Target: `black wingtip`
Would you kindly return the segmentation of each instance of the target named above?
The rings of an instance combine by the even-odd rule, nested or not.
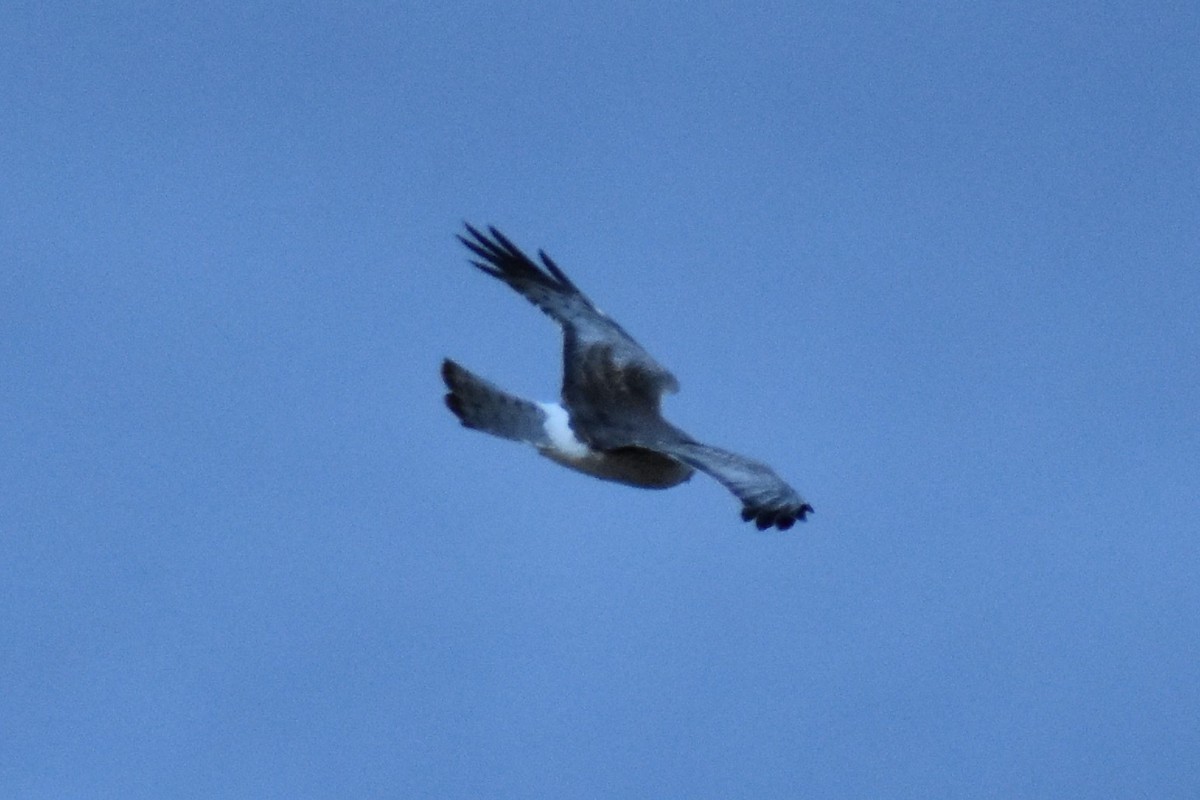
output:
[[[461,368],[449,358],[444,358],[441,367],[441,377],[450,392],[444,395],[444,402],[448,409],[456,415],[461,421],[463,417],[463,410],[461,399],[454,393]]]
[[[464,220],[463,225],[468,232],[476,239],[480,241],[486,241],[486,237],[474,226]],[[462,241],[465,241],[464,237],[461,235],[456,236]]]
[[[448,409],[462,422],[464,418],[464,411],[459,397],[452,393],[447,393],[444,397],[444,402]]]
[[[774,527],[781,531],[789,530],[798,521],[802,522],[806,520],[807,515],[813,513],[812,505],[805,503],[796,509],[779,509],[759,508],[747,506],[741,510],[741,518],[748,523],[752,521],[759,530],[765,530]]]
[[[497,227],[489,225],[488,229],[492,236],[493,240],[511,250],[517,249],[513,244]]]
[[[510,258],[527,259],[521,251],[494,226],[486,226],[491,236],[472,225],[464,221],[464,225],[471,238],[459,234],[455,237],[473,253],[487,261],[493,262],[499,258]]]
[[[538,254],[543,264],[553,277],[555,277],[562,285],[571,290],[578,292],[578,288],[567,276],[544,250],[539,250]]]
[[[445,397],[445,401],[448,408],[461,418],[463,413],[461,398],[457,394],[464,380],[464,374],[469,374],[457,363],[447,358],[442,361],[441,376],[449,392]]]
[[[485,264],[479,261],[471,260],[469,263],[483,272],[493,277],[503,280],[504,278],[504,274],[496,268]]]

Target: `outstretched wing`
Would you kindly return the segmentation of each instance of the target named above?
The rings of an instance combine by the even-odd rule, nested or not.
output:
[[[616,430],[659,421],[659,404],[662,393],[678,391],[678,381],[642,348],[619,324],[600,312],[544,251],[538,253],[542,266],[536,264],[493,226],[488,229],[490,236],[467,224],[468,236],[459,236],[460,241],[480,259],[470,262],[484,272],[506,283],[562,326],[564,337],[563,403],[571,412],[572,425],[582,439],[597,447],[621,446],[627,437]]]
[[[804,521],[813,508],[768,466],[728,451],[693,441],[667,441],[655,442],[650,449],[669,455],[713,477],[733,493],[743,503],[742,518],[747,521],[753,520],[761,531],[773,526],[783,530],[790,528],[796,520]]]

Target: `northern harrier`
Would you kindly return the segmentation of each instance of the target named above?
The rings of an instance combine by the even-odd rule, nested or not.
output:
[[[772,526],[785,530],[814,510],[767,465],[699,442],[666,421],[659,412],[662,393],[678,391],[677,379],[656,362],[621,326],[599,311],[546,254],[539,250],[541,268],[493,227],[489,236],[467,224],[468,237],[457,237],[479,260],[470,261],[475,267],[509,285],[561,326],[564,334],[564,369],[561,404],[532,402],[506,393],[447,358],[441,372],[449,391],[444,400],[463,425],[495,436],[532,444],[541,454],[565,466],[599,478],[645,488],[669,488],[688,480],[696,469],[705,472],[729,489],[743,504],[742,517],[764,530]]]

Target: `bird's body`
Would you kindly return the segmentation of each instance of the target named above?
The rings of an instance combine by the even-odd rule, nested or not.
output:
[[[651,450],[635,447],[627,447],[604,451],[595,450],[577,438],[570,426],[570,414],[558,403],[539,403],[546,416],[544,427],[552,444],[538,448],[540,453],[562,465],[599,478],[642,488],[665,489],[689,480],[695,471],[681,462]]]
[[[599,478],[644,488],[669,488],[688,480],[696,470],[706,472],[731,490],[743,503],[743,519],[755,521],[760,530],[773,526],[786,529],[813,509],[766,465],[698,442],[662,418],[660,404],[662,393],[678,391],[678,381],[615,322],[598,310],[544,252],[539,252],[543,270],[493,227],[490,237],[467,225],[470,238],[458,237],[480,259],[472,264],[509,285],[561,325],[564,335],[564,372],[561,403],[537,403],[512,396],[447,358],[441,372],[449,391],[445,402],[465,426],[504,438],[528,443],[554,462]]]

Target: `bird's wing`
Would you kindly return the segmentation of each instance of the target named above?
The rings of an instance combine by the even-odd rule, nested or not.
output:
[[[467,235],[458,238],[478,259],[471,262],[475,267],[507,284],[561,325],[564,335],[563,402],[570,411],[572,425],[583,439],[603,448],[613,426],[626,427],[633,418],[657,419],[661,394],[678,390],[678,381],[618,324],[596,308],[547,254],[539,250],[540,267],[493,226],[486,233],[466,224]]]
[[[753,520],[761,531],[773,526],[783,530],[790,528],[796,520],[804,521],[813,508],[798,493],[767,465],[728,451],[686,439],[667,436],[652,443],[644,442],[639,445],[675,458],[700,471],[707,473],[731,491],[743,503],[742,518],[747,521]]]

